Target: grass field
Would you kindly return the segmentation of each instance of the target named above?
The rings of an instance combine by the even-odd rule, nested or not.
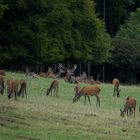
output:
[[[74,96],[74,84],[65,83],[61,78],[60,83],[60,87],[58,97],[53,97],[45,95],[47,89],[53,79],[38,78],[40,79],[26,79],[28,84],[27,89],[28,99],[23,98],[19,98],[15,102],[14,98],[10,100],[7,99],[6,90],[3,96],[0,96],[0,140],[140,140],[140,113],[138,112],[138,108],[140,105],[140,87],[136,86],[121,86],[121,98],[113,97],[113,86],[110,84],[100,84],[101,91],[100,93],[101,103],[101,107],[96,107],[96,100],[95,96],[91,97],[91,107],[88,103],[84,106],[84,98],[82,97],[77,103],[73,104],[72,99]],[[120,108],[123,108],[126,96],[134,96],[137,100],[136,119],[126,117],[122,118],[120,116]],[[9,79],[13,78],[20,79],[25,79],[24,75],[20,74],[11,73],[7,73],[5,79]],[[81,87],[85,85],[82,83]]]

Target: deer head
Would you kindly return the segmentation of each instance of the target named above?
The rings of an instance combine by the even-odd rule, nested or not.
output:
[[[64,67],[64,66],[61,65],[63,64],[59,64],[59,69],[63,74],[65,72],[71,75],[73,75],[75,70],[77,67],[76,63],[71,69],[69,67],[69,69]]]

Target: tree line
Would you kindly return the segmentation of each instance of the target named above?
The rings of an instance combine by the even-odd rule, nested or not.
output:
[[[112,71],[116,70],[116,76],[121,77],[124,82],[137,82],[140,74],[140,66],[139,62],[140,56],[140,18],[140,9],[138,9],[140,5],[140,0],[120,0],[116,1],[112,0],[103,0],[105,1],[97,0],[52,0],[0,0],[0,66],[5,67],[10,65],[21,66],[25,65],[32,66],[41,65],[39,66],[44,66],[61,62],[66,63],[75,63],[80,66],[78,67],[86,65],[87,71],[93,74],[92,70],[93,66],[101,67],[101,71],[107,75],[110,69],[112,73],[112,76],[115,75]],[[107,80],[113,77],[109,76],[104,79]]]

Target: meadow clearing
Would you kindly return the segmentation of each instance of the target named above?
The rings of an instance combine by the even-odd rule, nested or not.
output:
[[[73,103],[72,100],[74,96],[74,90],[75,84],[66,83],[63,79],[60,79],[60,86],[58,94],[58,97],[46,96],[46,91],[53,79],[48,79],[39,77],[38,79],[27,79],[25,78],[25,74],[20,74],[7,72],[5,78],[6,79],[10,79],[14,77],[16,79],[25,79],[27,82],[27,91],[28,99],[20,97],[16,102],[13,98],[9,100],[7,98],[6,89],[4,95],[0,95],[0,140],[133,140],[140,140],[140,114],[138,108],[140,105],[140,86],[121,85],[120,98],[113,97],[113,85],[108,83],[109,84],[99,84],[101,90],[100,95],[101,103],[101,107],[96,107],[96,97],[92,96],[91,99],[91,107],[88,102],[84,106],[84,97],[81,97],[77,103]],[[125,98],[128,96],[132,96],[137,99],[136,118],[124,116],[126,117],[123,118],[120,117],[120,108],[124,108]],[[85,86],[81,83],[81,87]]]

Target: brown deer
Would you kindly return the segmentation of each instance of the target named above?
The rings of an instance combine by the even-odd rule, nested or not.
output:
[[[35,72],[31,72],[29,68],[26,67],[26,70],[25,77],[30,78],[30,77],[33,78],[37,78],[38,80],[37,74]]]
[[[57,80],[53,80],[50,86],[47,90],[47,94],[46,92],[47,97],[51,92],[51,97],[52,95],[52,90],[54,92],[57,97],[58,95],[57,94],[59,87],[59,81]]]
[[[3,95],[4,91],[4,77],[0,75],[0,94]]]
[[[116,78],[114,78],[112,82],[112,83],[114,86],[114,91],[113,96],[116,96],[117,93],[117,97],[120,97],[120,92],[119,85],[120,83],[118,79]],[[115,93],[116,93],[116,94],[115,95]]]
[[[40,75],[38,76],[45,78],[47,78],[47,73],[46,72],[42,72],[38,74]]]
[[[15,95],[15,100],[17,100],[17,94],[18,90],[19,82],[18,80],[7,80],[7,95],[9,100],[14,93]]]
[[[78,95],[81,89],[80,85],[78,84],[77,83],[74,89],[75,93],[75,96],[77,93]]]
[[[0,75],[5,76],[6,75],[4,70],[0,70]]]
[[[22,79],[22,80],[19,81],[19,89],[17,93],[18,96],[22,95],[23,98],[25,93],[26,99],[27,97],[26,89],[27,85],[26,81]]]
[[[92,96],[95,95],[97,100],[96,107],[98,105],[100,108],[100,97],[99,99],[100,88],[96,86],[85,86],[87,87],[83,87],[79,92],[80,93],[77,93],[73,99],[73,103],[77,102],[80,98],[82,95],[83,97],[84,95],[85,99],[84,103],[86,103],[86,97],[89,97],[88,98],[89,104],[91,105],[90,101],[90,97],[88,96]]]
[[[127,117],[129,113],[130,116],[131,115],[133,114],[131,113],[134,113],[134,117],[135,119],[135,114],[136,104],[136,100],[132,97],[128,96],[126,99],[126,103],[125,103],[123,111],[120,109],[121,113],[121,115],[123,118],[126,112],[127,112]],[[135,112],[133,112],[133,111],[134,111]]]
[[[56,75],[52,72],[47,72],[47,78],[56,78]]]
[[[74,68],[68,69],[62,66],[62,64],[59,64],[59,70],[60,68],[63,72],[64,70],[66,74],[64,78],[65,81],[71,83],[75,83],[76,82],[76,78],[73,76],[74,72],[77,67],[76,63],[73,67]]]

